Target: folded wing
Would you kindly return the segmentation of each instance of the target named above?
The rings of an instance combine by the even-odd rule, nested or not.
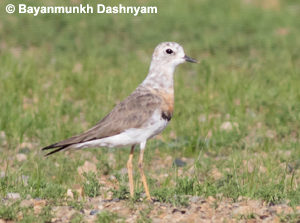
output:
[[[139,88],[123,101],[116,106],[112,111],[99,122],[95,126],[83,133],[45,147],[41,150],[55,149],[46,155],[50,155],[57,152],[67,148],[75,144],[86,142],[93,140],[104,138],[119,134],[130,128],[139,128],[143,126],[150,118],[155,111],[155,110],[160,108],[163,101],[158,95],[151,93],[151,91],[146,89],[139,89]]]

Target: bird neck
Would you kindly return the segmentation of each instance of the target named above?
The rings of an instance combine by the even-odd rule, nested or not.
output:
[[[150,66],[149,72],[146,78],[142,83],[143,86],[155,89],[166,92],[167,93],[172,93],[173,95],[174,89],[174,82],[173,78],[174,74],[175,66],[171,66],[165,65],[166,66],[159,65],[153,62],[152,62]]]

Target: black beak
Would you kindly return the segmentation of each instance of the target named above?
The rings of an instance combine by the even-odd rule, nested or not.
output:
[[[184,57],[185,61],[193,63],[197,63],[197,61],[195,59],[191,58],[186,55]]]

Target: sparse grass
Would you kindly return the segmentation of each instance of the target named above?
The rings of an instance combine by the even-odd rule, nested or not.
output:
[[[137,223],[151,223],[152,221],[150,217],[149,216],[149,215],[151,211],[152,210],[150,206],[149,206],[145,209],[140,211],[139,213],[139,217],[137,221]]]
[[[237,221],[238,220],[242,221],[240,220],[246,220],[255,219],[255,214],[251,213],[250,213],[246,215],[241,215],[237,217]]]
[[[114,189],[112,190],[113,194],[114,197],[120,199],[126,199],[130,197],[129,190],[128,191],[128,186],[123,184],[121,185],[120,185],[118,189]]]
[[[72,223],[79,223],[83,222],[83,218],[81,214],[74,214],[76,215],[72,217],[71,222]]]
[[[163,202],[170,203],[174,205],[175,206],[188,206],[188,198],[184,195],[176,193],[173,189],[174,188],[161,188],[163,189],[158,189],[153,191],[153,195],[158,201]]]
[[[48,199],[52,207],[66,200],[66,190],[77,184],[84,185],[85,194],[91,198],[100,194],[98,176],[86,175],[86,179],[81,179],[76,169],[87,159],[96,158],[100,175],[114,175],[120,185],[112,189],[114,198],[127,199],[129,195],[127,177],[118,173],[125,166],[130,149],[94,149],[58,154],[45,159],[40,148],[85,130],[110,111],[113,106],[128,95],[145,78],[153,49],[157,43],[168,40],[179,42],[183,45],[187,54],[198,59],[201,63],[197,65],[188,64],[178,67],[175,77],[175,110],[173,119],[161,138],[149,141],[145,154],[145,167],[153,196],[160,201],[178,205],[188,205],[187,195],[196,196],[221,196],[237,200],[240,196],[263,200],[271,204],[286,202],[293,207],[300,205],[300,158],[299,141],[300,119],[300,57],[299,2],[279,0],[279,9],[265,8],[255,1],[248,3],[238,0],[223,1],[205,0],[201,1],[194,0],[187,2],[147,1],[159,7],[160,15],[135,17],[123,15],[55,15],[34,17],[29,15],[11,15],[0,13],[0,171],[5,173],[5,177],[0,177],[0,201],[12,192],[20,193],[22,199],[29,195],[33,198]],[[51,217],[48,209],[42,212],[42,216],[35,216],[32,211],[20,209],[18,201],[12,205],[0,205],[0,219],[15,220],[19,211],[24,212],[24,222],[47,222]],[[173,160],[184,156],[194,159],[192,166],[178,168],[161,164],[154,167],[155,159],[172,155]],[[136,201],[141,197],[142,185],[135,173]],[[116,219],[113,214],[102,212],[97,219]],[[232,130],[222,130],[221,125],[228,121],[232,126]],[[27,160],[18,162],[15,156],[20,153],[25,154]],[[285,221],[298,218],[293,215],[280,217]],[[110,162],[109,154],[113,154],[116,162]],[[79,215],[72,220],[79,223],[82,219]],[[83,209],[84,201],[76,209]],[[28,177],[28,182],[24,183],[23,177]],[[168,175],[158,178],[159,173]],[[64,4],[58,0],[51,3]]]
[[[16,217],[18,210],[18,206],[16,204],[8,205],[1,204],[0,207],[0,218],[6,220],[15,220],[16,218]]]
[[[95,197],[99,195],[100,195],[100,185],[96,177],[95,173],[91,172],[87,172],[89,173],[84,173],[85,181],[83,187],[85,194],[89,197]]]
[[[9,204],[1,204],[0,207],[0,219],[6,220],[9,221],[16,221],[25,223],[34,222],[50,222],[52,217],[53,217],[51,211],[52,207],[50,206],[45,206],[42,210],[40,214],[34,214],[33,209],[32,207],[24,208],[26,207],[20,207],[20,203],[21,202],[17,201]]]
[[[100,223],[112,223],[116,222],[116,220],[120,219],[118,215],[114,213],[107,211],[101,211],[97,216],[97,222]]]
[[[69,206],[75,209],[75,210],[82,211],[84,206],[84,205],[83,201],[79,201],[75,198],[74,200],[68,200],[68,206]]]
[[[280,216],[280,221],[282,222],[286,222],[295,223],[299,222],[299,214],[293,213],[295,214],[291,214],[285,215]]]

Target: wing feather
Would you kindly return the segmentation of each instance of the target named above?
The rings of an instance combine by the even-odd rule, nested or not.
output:
[[[105,138],[111,136],[118,134],[130,128],[138,128],[144,125],[150,118],[155,110],[161,107],[163,99],[156,94],[153,94],[150,90],[143,88],[139,88],[123,101],[120,103],[106,116],[93,127],[85,132],[81,134],[74,136],[51,145],[43,148],[42,150],[44,150],[61,147],[53,152],[57,152],[70,146],[74,144],[81,143],[97,139]],[[53,153],[51,152],[49,155]]]

